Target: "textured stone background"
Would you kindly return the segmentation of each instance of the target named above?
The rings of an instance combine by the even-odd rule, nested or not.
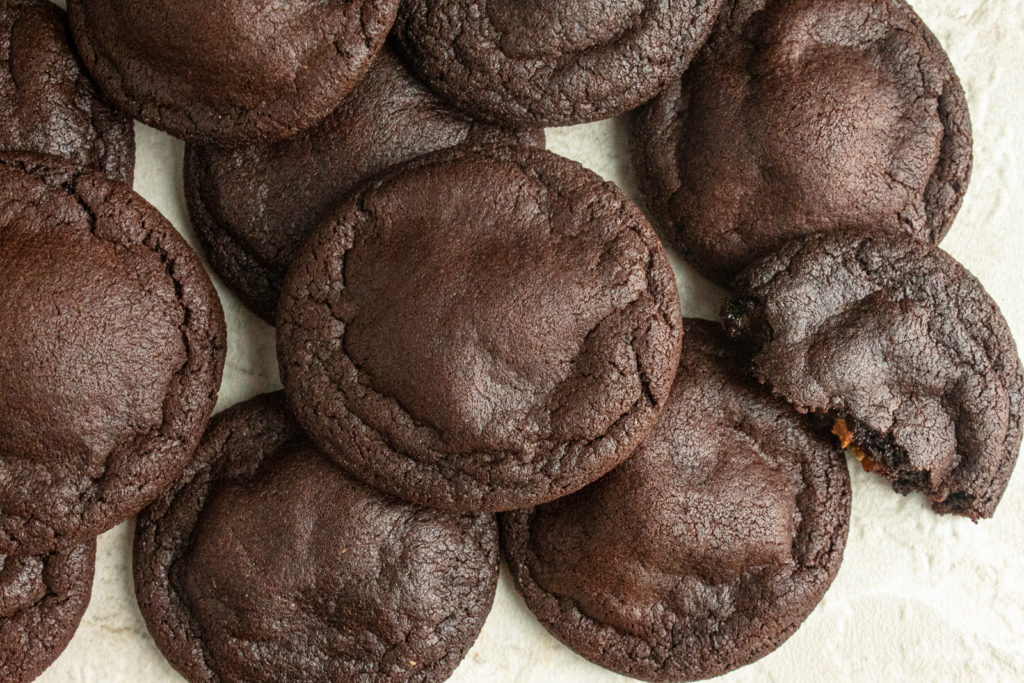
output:
[[[900,497],[855,467],[852,527],[844,564],[823,602],[797,633],[775,653],[724,678],[729,681],[1020,680],[1024,677],[1024,472],[1017,471],[994,519],[979,523],[933,516],[920,497]],[[1024,231],[1018,222],[1024,214],[1024,48],[1024,0],[916,0],[912,3],[946,47],[967,91],[975,133],[975,170],[964,207],[944,247],[976,274],[1002,308],[1018,340],[1024,344]],[[92,603],[73,642],[41,681],[181,681],[151,642],[134,601],[130,571],[130,524],[102,535]],[[493,610],[478,642],[452,680],[521,683],[625,680],[582,660],[548,634],[529,614],[504,573]],[[220,409],[278,386],[271,329],[247,312],[220,286],[228,317],[229,351]],[[135,188],[192,240],[182,192],[182,143],[139,125]],[[633,192],[625,135],[617,121],[549,131],[549,149],[577,160]],[[678,262],[677,271],[685,315],[714,317],[721,296]]]

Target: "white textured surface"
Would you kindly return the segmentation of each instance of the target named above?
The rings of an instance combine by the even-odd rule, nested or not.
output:
[[[801,629],[775,653],[722,679],[731,681],[1024,680],[1024,472],[1016,473],[994,519],[975,525],[965,520],[933,516],[919,497],[900,498],[879,480],[854,470],[853,520],[844,564],[826,598]],[[974,125],[976,166],[964,207],[944,247],[976,274],[1003,309],[1017,340],[1024,340],[1024,230],[1018,223],[1024,212],[1024,114],[1024,0],[918,0],[913,3],[947,49],[966,87]],[[75,639],[41,681],[180,681],[153,644],[134,602],[130,570],[130,525],[123,525],[101,537],[93,599]],[[582,660],[547,634],[529,614],[504,573],[493,611],[478,642],[452,680],[521,683],[625,680]],[[229,351],[220,409],[277,386],[272,329],[252,317],[220,286],[229,322]],[[136,188],[191,239],[182,191],[182,144],[154,131],[139,126]],[[549,149],[580,161],[632,192],[626,141],[618,122],[549,131]],[[718,296],[677,262],[685,315],[712,317],[718,309]]]

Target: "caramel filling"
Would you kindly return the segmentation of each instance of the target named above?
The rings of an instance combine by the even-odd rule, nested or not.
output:
[[[861,465],[865,472],[884,473],[885,468],[871,460],[863,449],[854,444],[854,435],[843,418],[835,418],[832,433],[839,438],[841,448],[849,450],[856,458]]]
[[[835,418],[832,433],[840,439],[840,448],[845,449],[852,443],[854,435],[849,429],[845,420],[841,418]]]

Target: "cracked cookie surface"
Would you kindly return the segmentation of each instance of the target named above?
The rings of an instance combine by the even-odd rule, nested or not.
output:
[[[517,133],[468,119],[416,80],[386,46],[378,55],[366,77],[326,120],[293,138],[269,145],[253,144],[228,150],[212,145],[189,145],[186,150],[186,197],[193,225],[214,268],[251,309],[273,325],[280,288],[293,253],[304,237],[326,219],[341,200],[379,172],[420,155],[464,143],[517,142],[543,147],[544,131],[532,130]]]
[[[1024,399],[1024,377],[1014,341],[998,307],[972,275],[942,250],[899,233],[850,231],[819,234],[797,240],[746,270],[734,283],[738,298],[726,307],[729,332],[749,350],[755,374],[802,411],[820,413],[845,423],[834,432],[866,453],[866,467],[881,471],[901,493],[919,490],[928,496],[935,511],[978,518],[992,516],[1005,488],[1020,450]]]
[[[401,502],[355,481],[313,447],[289,415],[282,393],[262,396],[230,409],[213,420],[194,461],[174,486],[140,516],[135,535],[134,572],[137,597],[151,634],[169,661],[191,681],[411,681],[423,683],[446,680],[474,642],[492,605],[498,574],[497,524],[491,515],[451,513]]]
[[[0,557],[0,678],[9,683],[33,681],[56,659],[69,643],[90,600],[95,564],[96,542],[91,540],[70,550],[37,556]]]
[[[442,151],[391,170],[348,200],[301,248],[286,279],[278,313],[278,350],[285,390],[300,422],[326,453],[363,480],[407,500],[461,511],[510,509],[553,499],[584,486],[629,456],[653,425],[668,395],[678,358],[682,327],[674,274],[646,218],[618,189],[576,163],[541,150],[496,146]]]
[[[297,133],[326,117],[363,77],[393,24],[399,0],[218,0],[166,0],[162,2],[138,2],[134,0],[68,0],[68,9],[75,43],[83,61],[106,95],[117,105],[145,123],[187,140],[232,145],[254,140],[278,140]]]
[[[0,149],[50,154],[69,159],[81,168],[95,167],[114,179],[130,184],[133,176],[135,145],[132,119],[102,100],[98,91],[81,67],[71,45],[65,12],[48,0],[8,0],[0,6],[0,57],[5,65],[0,70]]]
[[[422,79],[468,112],[509,126],[522,127],[569,125],[613,117],[651,99],[684,70],[710,30],[722,0],[581,0],[569,3],[555,0],[406,0],[401,6],[394,34],[412,68]]]
[[[0,553],[37,554],[81,543],[135,514],[175,478],[192,454],[215,403],[224,361],[226,332],[220,302],[197,256],[159,213],[126,186],[53,157],[7,154],[0,156],[0,362]]]
[[[717,324],[688,319],[677,379],[657,426],[633,456],[605,477],[576,493],[546,505],[500,515],[503,549],[517,587],[532,611],[553,634],[585,658],[619,673],[652,681],[692,680],[715,677],[767,654],[788,638],[819,602],[839,568],[850,522],[850,481],[844,460],[788,404],[773,397],[750,376]]]
[[[709,40],[686,73],[632,118],[635,167],[658,231],[704,274],[723,286],[743,268],[793,238],[822,230],[852,227],[885,227],[937,244],[949,230],[967,188],[972,162],[972,139],[968,109],[961,84],[937,39],[903,0],[737,0],[727,4]]]

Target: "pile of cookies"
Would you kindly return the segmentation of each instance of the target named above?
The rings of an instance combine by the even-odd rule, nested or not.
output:
[[[990,518],[1007,486],[1021,443],[1024,371],[1001,311],[974,277],[936,246],[952,225],[971,175],[971,130],[964,94],[942,47],[904,0],[163,0],[68,0],[68,15],[46,0],[0,2],[0,312],[0,678],[19,682],[37,677],[67,645],[89,600],[98,534],[137,514],[133,575],[139,605],[158,648],[189,681],[441,681],[449,676],[473,644],[492,605],[502,555],[528,607],[565,645],[605,668],[654,682],[708,678],[749,663],[779,646],[818,604],[839,568],[849,526],[851,490],[844,450],[903,493],[924,493],[937,513]],[[211,267],[254,312],[276,327],[283,390],[236,406],[212,419],[227,345],[223,310],[199,257],[152,206],[132,191],[133,118],[187,140],[184,180],[189,213]],[[648,217],[618,187],[544,148],[544,129],[627,114]],[[674,274],[661,240],[733,294],[718,323],[682,318]]]

